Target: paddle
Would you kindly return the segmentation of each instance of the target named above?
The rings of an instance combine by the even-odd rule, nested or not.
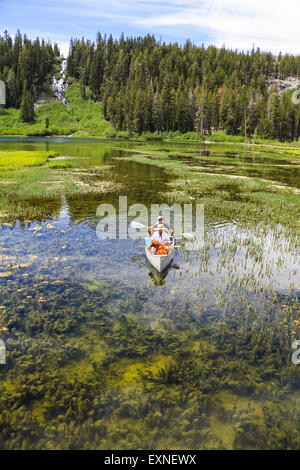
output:
[[[146,228],[147,230],[147,226],[146,226],[141,223],[134,221],[132,221],[130,225],[134,228],[138,229],[142,229]]]

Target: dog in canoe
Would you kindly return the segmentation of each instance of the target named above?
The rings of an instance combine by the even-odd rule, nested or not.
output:
[[[167,247],[163,244],[155,240],[152,240],[151,243],[150,247],[154,248],[153,249],[153,254],[158,255],[168,255],[169,252]]]

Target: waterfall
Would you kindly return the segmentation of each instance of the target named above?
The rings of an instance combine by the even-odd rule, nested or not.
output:
[[[68,101],[65,97],[65,92],[68,85],[69,84],[65,73],[67,66],[67,60],[65,59],[61,62],[60,67],[60,77],[58,80],[54,74],[51,82],[51,86],[55,94],[57,100],[61,101],[65,104],[68,109],[70,105]]]

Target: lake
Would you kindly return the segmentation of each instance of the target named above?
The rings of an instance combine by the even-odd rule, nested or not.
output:
[[[94,168],[109,167],[106,177],[116,185],[116,190],[77,198],[61,194],[58,200],[46,202],[49,216],[35,220],[15,220],[2,222],[0,242],[0,318],[6,349],[6,364],[0,365],[0,448],[45,449],[181,449],[300,448],[300,412],[300,367],[291,362],[293,340],[300,339],[300,284],[299,241],[283,224],[269,225],[267,220],[251,225],[234,218],[230,219],[220,211],[205,211],[204,246],[192,250],[186,249],[186,240],[180,240],[171,266],[163,273],[158,273],[145,259],[142,239],[102,240],[97,236],[97,206],[110,203],[117,208],[120,194],[128,196],[128,204],[161,204],[176,175],[165,168],[130,157],[144,152],[142,143],[106,142],[58,138],[2,139],[0,143],[0,153],[6,150],[53,151],[71,160],[73,174],[84,174],[96,188],[98,176]],[[165,150],[169,162],[186,166],[210,174],[260,178],[300,189],[300,169],[277,154],[260,153],[240,146],[230,149],[220,144],[174,144],[152,143],[152,152]],[[234,178],[227,194],[234,200],[237,196]]]

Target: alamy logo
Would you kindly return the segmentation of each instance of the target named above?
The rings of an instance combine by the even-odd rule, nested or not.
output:
[[[6,364],[6,348],[5,344],[3,340],[0,340],[0,364]]]
[[[300,104],[300,80],[298,80],[295,82],[296,90],[293,92],[292,97],[292,103],[296,105],[299,104]]]
[[[185,249],[193,250],[204,246],[204,204],[184,204],[183,207],[179,204],[174,204],[170,206],[167,204],[152,204],[149,215],[148,208],[143,204],[138,203],[131,205],[128,209],[127,200],[127,196],[120,196],[118,211],[112,204],[102,204],[98,207],[96,215],[100,218],[96,231],[98,238],[102,240],[109,239],[127,239],[138,240],[144,236],[147,227],[156,223],[159,215],[163,216],[163,224],[167,227],[172,227],[176,240],[185,239]]]
[[[300,340],[294,340],[292,344],[292,349],[296,349],[295,350],[292,355],[291,360],[294,365],[296,365],[300,364],[300,357],[299,359],[300,353]]]

